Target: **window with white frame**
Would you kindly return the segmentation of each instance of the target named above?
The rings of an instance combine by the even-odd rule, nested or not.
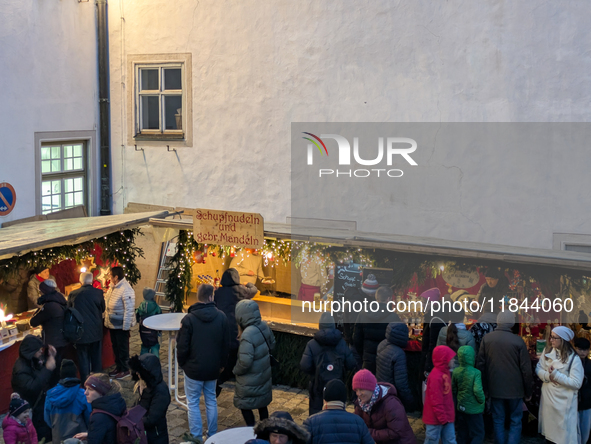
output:
[[[42,178],[41,183],[41,207],[42,215],[82,205],[87,206],[87,187],[86,183],[87,171],[87,162],[86,143],[82,141],[76,142],[61,142],[42,143],[40,156]]]
[[[136,136],[145,136],[149,138],[180,139],[184,137],[184,111],[185,106],[184,69],[184,63],[166,63],[162,64],[136,64],[136,98],[135,102],[136,116]]]

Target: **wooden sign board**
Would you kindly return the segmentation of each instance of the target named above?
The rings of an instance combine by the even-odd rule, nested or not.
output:
[[[200,243],[258,249],[264,247],[264,224],[263,217],[257,213],[250,213],[223,211],[203,209],[197,209],[192,212],[194,227],[194,239]]]

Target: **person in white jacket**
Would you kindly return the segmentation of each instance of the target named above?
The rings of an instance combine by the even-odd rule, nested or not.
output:
[[[133,289],[125,278],[123,267],[111,267],[110,274],[111,284],[109,289],[105,295],[105,303],[106,307],[105,316],[105,326],[109,329],[113,350],[115,357],[116,369],[108,374],[115,379],[120,379],[130,375],[128,366],[130,329],[135,325],[135,294]]]
[[[578,391],[582,384],[584,375],[583,367],[581,362],[570,343],[574,336],[573,331],[563,326],[559,326],[552,329],[549,346],[547,346],[536,367],[536,374],[543,381],[539,412],[539,431],[548,441],[559,444],[578,444]]]

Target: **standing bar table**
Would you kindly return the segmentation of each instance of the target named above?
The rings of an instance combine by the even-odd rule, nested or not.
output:
[[[180,400],[187,397],[183,395],[179,395],[178,384],[178,375],[179,371],[178,366],[176,348],[176,338],[177,332],[180,328],[181,320],[188,314],[184,313],[165,313],[148,317],[143,322],[145,327],[156,330],[169,332],[168,355],[168,379],[169,389],[174,392],[174,397],[177,403],[188,409],[187,404]],[[173,371],[174,373],[174,385],[173,382]]]

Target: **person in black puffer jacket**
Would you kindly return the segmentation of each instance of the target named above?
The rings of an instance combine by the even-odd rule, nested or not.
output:
[[[125,401],[121,395],[121,387],[115,379],[111,381],[108,375],[99,373],[90,375],[85,382],[85,393],[87,400],[91,405],[93,410],[90,417],[88,432],[75,435],[74,438],[82,440],[86,440],[86,444],[108,444],[117,442],[116,436],[117,432],[117,420],[107,413],[120,417],[127,411]],[[98,410],[108,412],[104,413]]]
[[[300,362],[300,367],[303,372],[311,375],[309,386],[309,414],[312,415],[321,411],[323,403],[323,389],[330,380],[337,379],[344,381],[345,371],[356,369],[356,362],[353,354],[342,337],[341,332],[335,328],[335,322],[330,313],[326,312],[321,315],[319,326],[319,331],[315,333],[314,338],[308,342]],[[318,368],[321,360],[325,360],[323,369]],[[324,368],[332,365],[333,369],[329,370]],[[332,357],[336,362],[330,362]]]
[[[171,401],[169,389],[163,379],[160,360],[157,356],[148,353],[140,356],[133,356],[129,361],[129,366],[131,370],[133,380],[139,381],[136,385],[136,390],[139,395],[136,405],[142,406],[146,411],[143,421],[148,440],[148,444],[168,444],[169,440],[167,424],[166,413]]]
[[[225,313],[228,320],[228,324],[230,331],[230,345],[227,363],[223,371],[217,380],[216,387],[216,397],[221,393],[221,385],[234,376],[232,372],[237,360],[237,353],[239,344],[238,337],[238,327],[235,316],[235,309],[238,302],[245,299],[252,299],[256,294],[258,290],[254,285],[249,283],[245,286],[240,283],[240,276],[238,271],[233,268],[229,268],[223,274],[221,280],[221,287],[216,290],[214,294],[214,301],[218,309]]]
[[[214,289],[212,285],[202,284],[199,288],[197,295],[198,302],[190,307],[186,316],[182,319],[180,328],[177,338],[177,348],[178,364],[183,370],[185,378],[185,390],[187,398],[190,433],[200,441],[204,432],[199,407],[201,392],[204,396],[208,426],[208,436],[214,435],[217,431],[217,403],[215,395],[216,380],[227,364],[227,360],[230,340],[228,321],[226,316],[221,310],[217,309],[213,301]]]
[[[102,349],[103,327],[103,314],[105,311],[105,301],[103,291],[92,286],[93,280],[93,275],[89,272],[85,272],[80,274],[80,282],[82,286],[68,295],[68,307],[72,307],[79,311],[84,318],[83,333],[80,339],[75,345],[77,353],[81,380],[85,381],[88,375],[92,372],[96,373],[102,371]]]
[[[39,440],[46,437],[46,442],[51,441],[51,429],[44,420],[44,408],[46,397],[46,391],[51,387],[50,382],[53,373],[56,367],[55,360],[55,348],[49,347],[46,359],[44,356],[44,347],[43,342],[39,337],[32,335],[27,335],[20,344],[19,353],[19,357],[13,367],[11,383],[13,391],[17,393],[25,400],[29,403],[32,409],[32,418]]]
[[[377,347],[384,338],[388,324],[392,322],[401,322],[397,313],[388,311],[387,302],[392,300],[392,291],[389,287],[381,286],[376,293],[376,299],[379,304],[379,308],[376,312],[370,311],[360,313],[356,323],[353,337],[353,341],[356,349],[363,361],[363,368],[370,370],[375,376],[376,368]]]
[[[379,345],[377,351],[377,370],[376,377],[378,381],[386,382],[395,386],[398,396],[407,412],[413,411],[415,407],[413,398],[408,379],[408,371],[406,357],[404,350],[408,342],[408,328],[406,324],[402,323],[390,323],[387,328],[384,340]]]
[[[339,380],[332,380],[327,384],[323,393],[324,403],[324,408],[321,412],[311,416],[304,421],[304,425],[308,430],[310,434],[309,444],[375,444],[371,436],[367,426],[361,417],[345,410],[347,398],[347,390],[345,384]]]
[[[68,343],[62,332],[65,310],[67,306],[67,302],[65,298],[58,290],[55,281],[48,279],[41,283],[39,287],[43,295],[38,300],[38,304],[42,307],[38,309],[30,320],[30,325],[33,327],[42,326],[44,345],[51,345],[55,347],[56,351],[56,367],[61,369],[61,362],[64,351]],[[51,386],[55,386],[59,379],[59,372],[55,372],[50,383]]]

